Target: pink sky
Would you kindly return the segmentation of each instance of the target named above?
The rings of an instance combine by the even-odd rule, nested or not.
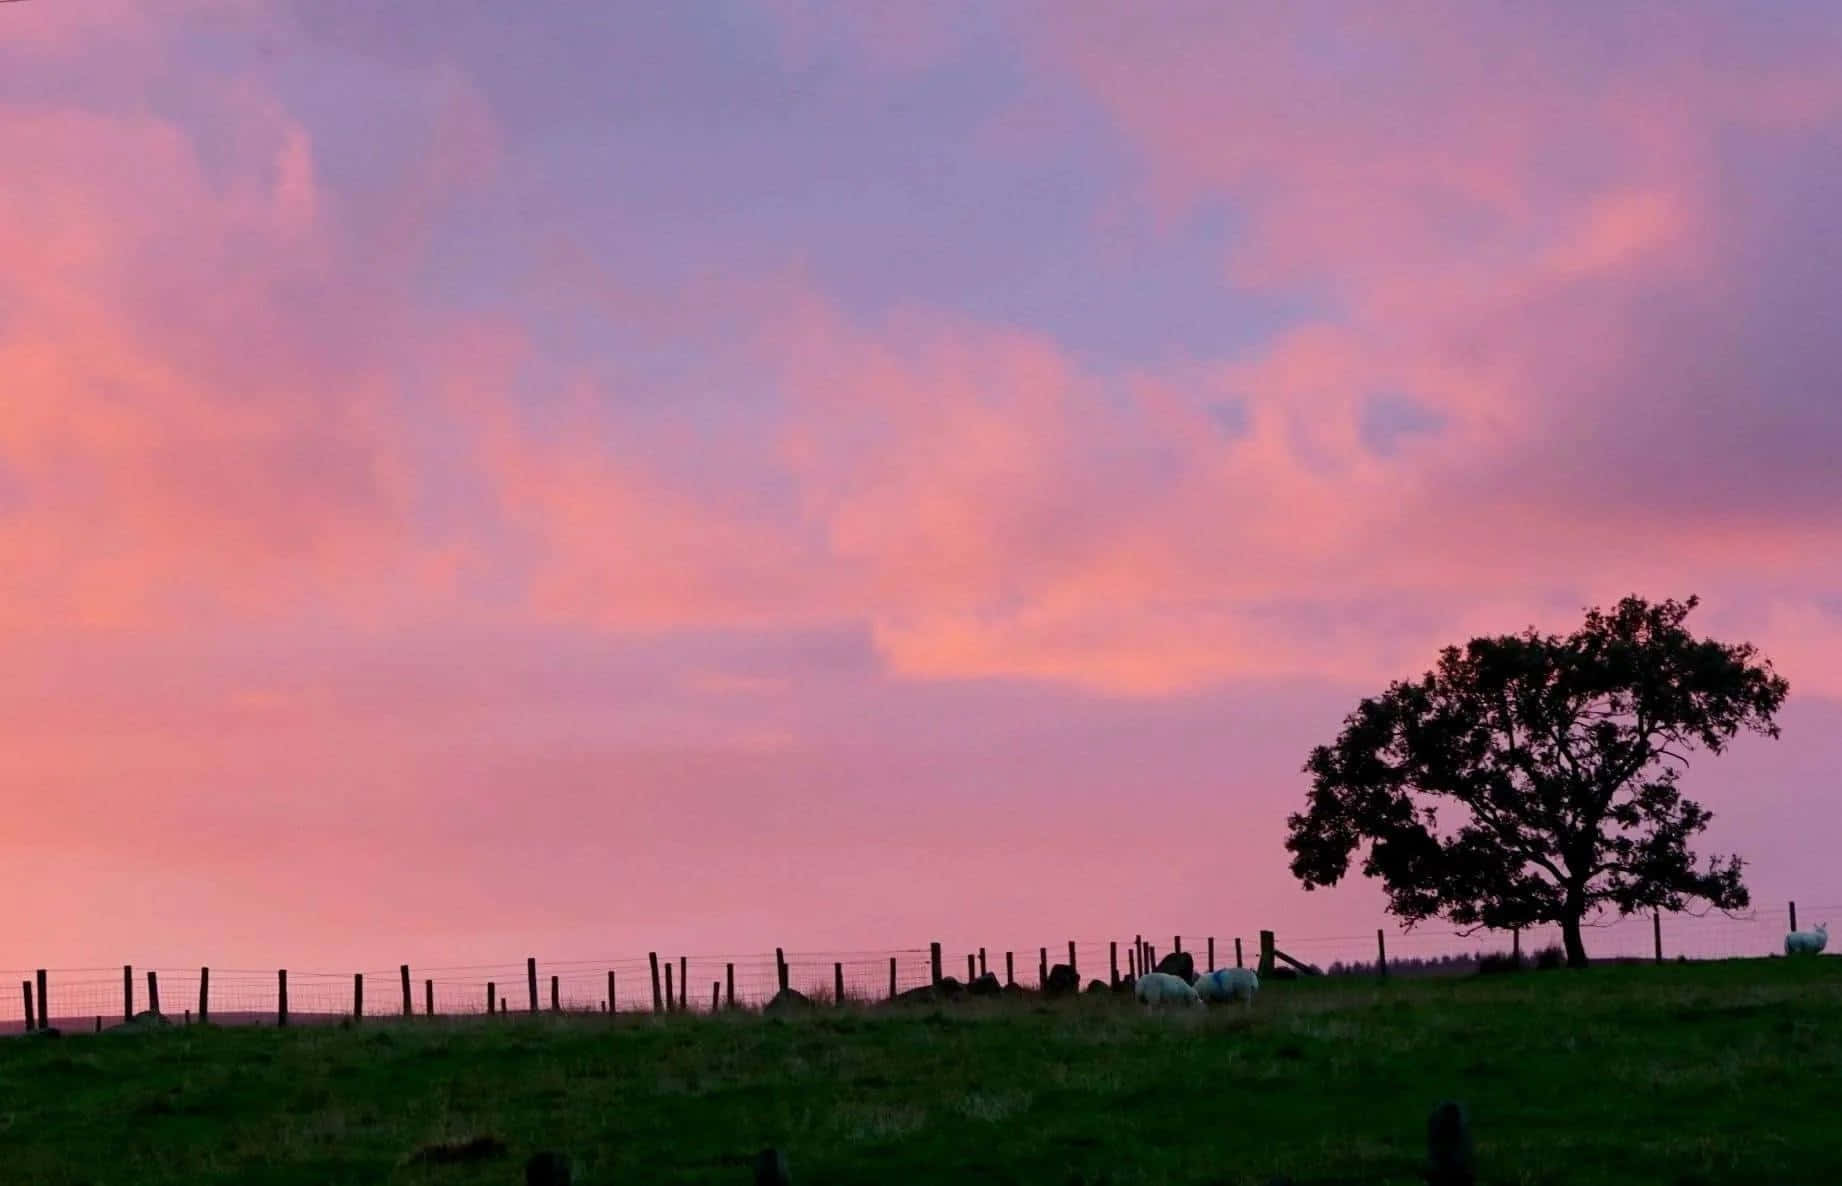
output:
[[[361,966],[634,953],[1036,944],[1156,933],[1342,935],[1379,926],[1379,896],[1359,882],[1306,896],[1285,871],[1284,816],[1303,801],[1302,761],[1358,700],[1472,633],[1572,626],[1587,603],[1699,593],[1698,628],[1759,643],[1793,683],[1781,742],[1746,741],[1689,780],[1717,814],[1707,844],[1749,858],[1756,899],[1842,902],[1831,859],[1842,748],[1842,171],[1842,18],[1832,3],[1553,5],[1129,5],[1080,0],[583,5],[554,0],[35,0],[0,9],[0,889],[10,907],[0,966]]]

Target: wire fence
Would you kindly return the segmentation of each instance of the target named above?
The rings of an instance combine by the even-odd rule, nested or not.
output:
[[[608,958],[344,972],[223,968],[0,969],[0,1033],[20,1033],[29,1023],[28,1007],[59,1029],[115,1025],[155,1006],[168,1020],[205,1016],[216,1024],[257,1024],[334,1022],[354,1016],[484,1016],[488,1011],[645,1012],[666,1009],[699,1012],[767,1004],[784,983],[815,1001],[875,1001],[934,983],[936,973],[965,982],[988,973],[1002,983],[1040,991],[1054,965],[1070,964],[1081,983],[1112,982],[1178,949],[1191,953],[1198,968],[1257,964],[1261,933],[1141,936],[1118,940],[1070,941],[1028,948],[903,949]],[[1525,958],[1562,941],[1558,926],[1529,927],[1516,935],[1424,926],[1339,935],[1275,935],[1274,946],[1286,956],[1330,974],[1373,974],[1384,945],[1391,973],[1475,969],[1477,956],[1519,949]],[[1701,960],[1781,954],[1790,911],[1764,910],[1741,916],[1720,913],[1635,916],[1588,925],[1585,942],[1595,961],[1671,959]],[[1842,904],[1794,907],[1805,926],[1842,916]]]

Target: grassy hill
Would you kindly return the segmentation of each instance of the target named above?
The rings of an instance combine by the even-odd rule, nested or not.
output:
[[[0,1178],[9,1183],[159,1186],[356,1183],[517,1184],[525,1157],[541,1148],[568,1152],[581,1183],[749,1183],[753,1154],[768,1144],[786,1149],[797,1183],[1263,1184],[1283,1173],[1304,1184],[1416,1182],[1427,1112],[1440,1098],[1460,1098],[1472,1112],[1483,1183],[1698,1186],[1842,1183],[1842,959],[1825,958],[1625,967],[1387,983],[1326,980],[1268,985],[1254,1009],[1149,1017],[1123,1000],[1000,1001],[899,1009],[825,1009],[800,1018],[603,1016],[376,1022],[353,1028],[189,1028],[0,1041]],[[414,1161],[419,1148],[478,1135],[504,1143],[505,1153],[448,1165]]]

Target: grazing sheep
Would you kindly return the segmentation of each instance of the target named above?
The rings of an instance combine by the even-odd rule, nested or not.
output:
[[[1826,924],[1819,924],[1814,930],[1788,932],[1785,941],[1785,955],[1820,953],[1826,945],[1827,936]]]
[[[1202,1008],[1202,1002],[1195,989],[1180,978],[1166,973],[1152,972],[1138,978],[1134,988],[1136,1000],[1148,1006],[1160,1006],[1168,1004],[1182,1004]]]
[[[1242,999],[1251,1004],[1259,988],[1259,980],[1255,970],[1246,968],[1225,968],[1203,973],[1195,980],[1194,989],[1203,1002],[1224,1002]]]

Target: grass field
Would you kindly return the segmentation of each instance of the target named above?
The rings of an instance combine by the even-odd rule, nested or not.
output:
[[[749,1183],[753,1154],[770,1144],[787,1150],[796,1183],[1264,1184],[1280,1173],[1304,1184],[1416,1182],[1428,1109],[1449,1095],[1471,1110],[1485,1184],[1842,1184],[1842,959],[1824,958],[1608,968],[1391,983],[1320,981],[1268,985],[1255,1009],[1152,1017],[1113,997],[1054,1003],[1004,1001],[903,1009],[827,1010],[803,1017],[555,1017],[365,1023],[361,1028],[206,1028],[0,1041],[0,1179],[9,1184],[163,1184],[518,1183],[525,1157],[541,1148],[568,1152],[583,1183]],[[508,1146],[499,1157],[434,1167],[411,1160],[431,1142],[488,1135]]]

